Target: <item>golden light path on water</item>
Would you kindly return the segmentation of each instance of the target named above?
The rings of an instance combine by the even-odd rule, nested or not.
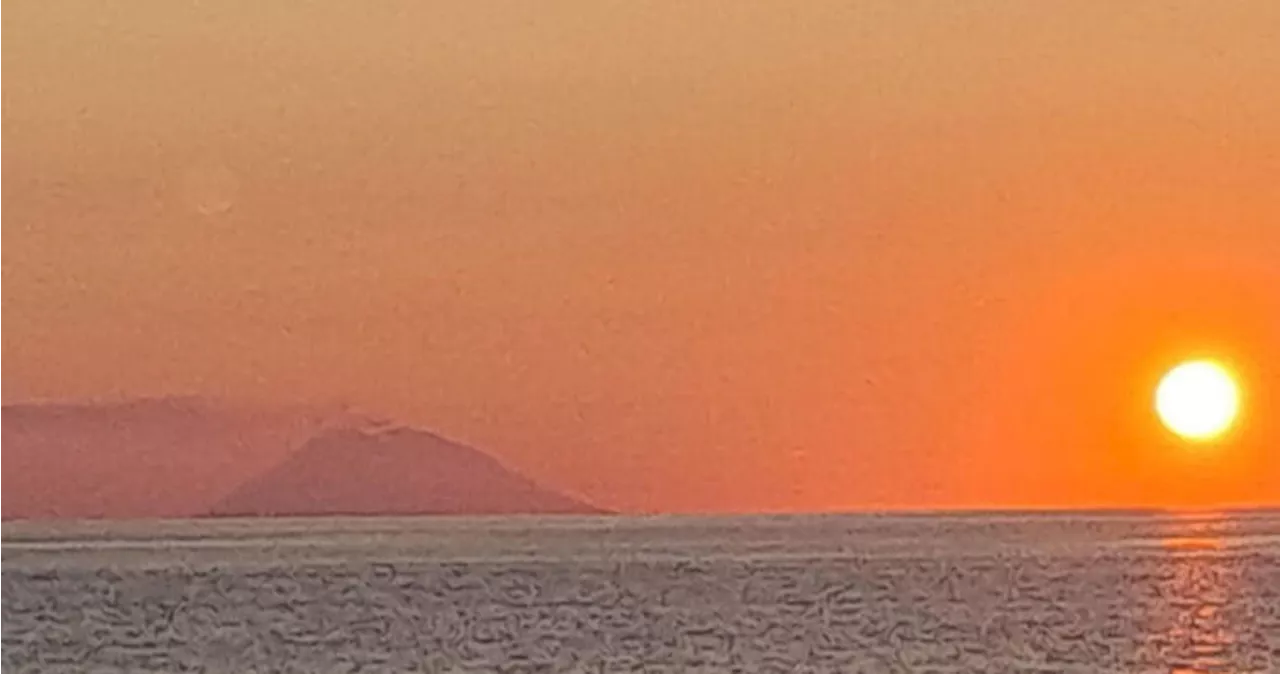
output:
[[[1228,514],[1208,512],[1178,514],[1166,526],[1166,534],[1160,543],[1168,555],[1159,582],[1158,590],[1166,609],[1156,612],[1165,623],[1163,630],[1152,634],[1147,644],[1158,651],[1161,659],[1170,664],[1172,672],[1180,673],[1233,671],[1233,652],[1240,637],[1241,627],[1234,622],[1242,618],[1228,608],[1237,590],[1235,580],[1222,557],[1216,554],[1224,549],[1224,534],[1235,528]]]

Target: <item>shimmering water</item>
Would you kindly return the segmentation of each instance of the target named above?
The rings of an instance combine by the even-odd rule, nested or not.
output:
[[[3,571],[3,671],[228,672],[597,672],[632,671],[777,672],[1022,671],[1064,672],[1275,671],[1280,668],[1280,512],[1190,515],[1125,514],[849,516],[718,518],[544,518],[224,521],[47,526],[6,524]]]

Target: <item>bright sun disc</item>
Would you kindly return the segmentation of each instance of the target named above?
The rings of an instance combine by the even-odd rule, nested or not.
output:
[[[1210,440],[1221,435],[1231,427],[1239,411],[1239,389],[1232,375],[1225,367],[1211,360],[1196,360],[1182,363],[1167,372],[1158,385],[1155,395],[1155,409],[1162,423],[1174,433],[1189,440]]]

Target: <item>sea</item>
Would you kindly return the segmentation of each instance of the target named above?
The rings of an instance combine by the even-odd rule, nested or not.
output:
[[[1213,672],[1280,672],[1280,511],[1182,512],[946,513],[723,517],[664,516],[636,517],[334,518],[141,522],[4,523],[2,551],[3,672],[300,672]]]

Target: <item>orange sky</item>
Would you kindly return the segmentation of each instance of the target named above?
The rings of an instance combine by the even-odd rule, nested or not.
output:
[[[1280,190],[1280,3],[920,3],[342,2],[287,3],[112,0],[100,3],[6,2],[3,54],[4,402],[197,393],[268,402],[339,401],[422,425],[491,451],[540,479],[627,510],[730,510],[1021,505],[1157,505],[1280,502]],[[1217,450],[1189,449],[1157,429],[1148,398],[1162,367],[1203,352],[1234,360],[1249,385],[1245,426]]]

